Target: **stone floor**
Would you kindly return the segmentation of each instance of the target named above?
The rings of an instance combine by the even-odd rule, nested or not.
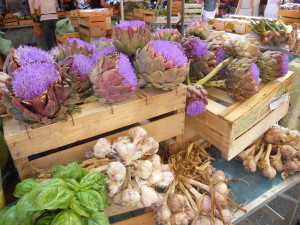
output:
[[[255,212],[247,218],[237,224],[238,225],[279,225],[281,224],[276,221],[269,215],[262,210],[261,209]],[[284,217],[287,212],[288,208],[289,201],[285,199],[278,197],[267,204],[273,209],[279,214]],[[292,225],[296,225],[298,220],[300,219],[300,205],[298,205],[297,211],[294,216]],[[296,188],[292,188],[285,193],[285,194],[290,195],[293,191]]]

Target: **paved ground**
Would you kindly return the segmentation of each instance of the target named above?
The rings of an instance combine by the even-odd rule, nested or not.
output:
[[[279,223],[273,219],[273,218],[263,211],[262,210],[258,210],[247,218],[236,225],[280,225],[280,223]],[[289,201],[285,199],[278,197],[277,198],[271,201],[268,205],[269,206],[282,216],[284,217],[287,212]],[[293,221],[292,225],[296,225],[297,221],[300,217],[300,205],[298,205],[297,211],[293,219]],[[286,192],[286,194],[290,195],[294,189],[294,187]]]

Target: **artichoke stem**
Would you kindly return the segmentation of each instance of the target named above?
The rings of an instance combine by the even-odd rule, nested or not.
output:
[[[203,85],[212,78],[221,70],[230,63],[233,59],[233,57],[229,57],[223,61],[218,65],[206,76],[198,81],[196,84],[201,85]]]
[[[216,81],[210,81],[206,83],[205,82],[205,86],[209,87],[213,87],[226,88],[225,80],[218,80]]]
[[[191,85],[190,74],[191,73],[188,73],[186,79],[187,85]]]

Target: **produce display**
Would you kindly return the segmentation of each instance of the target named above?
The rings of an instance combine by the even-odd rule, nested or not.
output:
[[[281,8],[279,9],[290,10],[299,11],[300,9],[299,4],[295,3],[288,3],[278,6]]]
[[[288,42],[289,48],[291,52],[297,55],[299,55],[300,53],[300,37],[299,35],[300,23],[294,23],[292,26],[292,30],[289,35]]]
[[[256,173],[257,167],[262,170],[263,175],[270,179],[272,179],[276,176],[276,172],[281,173],[281,176],[284,180],[290,174],[300,171],[300,133],[297,131],[275,125],[267,131],[262,138],[259,139],[254,143],[247,149],[240,153],[236,158],[243,162],[244,169],[251,173]]]
[[[87,174],[87,169],[80,168],[77,163],[71,163],[66,166],[55,165],[50,171],[52,178],[39,182],[32,178],[26,179],[17,184],[14,194],[15,197],[20,198],[17,204],[13,206],[0,209],[0,225],[44,225],[48,224],[55,225],[86,225],[90,224],[99,225],[110,225],[108,219],[103,212],[104,208],[109,206],[107,202],[107,195],[105,187],[106,176],[97,172]]]

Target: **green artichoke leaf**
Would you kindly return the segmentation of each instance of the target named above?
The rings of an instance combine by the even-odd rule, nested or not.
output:
[[[18,223],[16,215],[16,205],[15,205],[11,207],[6,207],[0,210],[0,225],[14,225],[18,224]]]
[[[90,218],[82,217],[82,224],[85,225],[110,225],[109,221],[105,214],[103,213],[105,212],[98,212],[93,214],[91,220]]]
[[[38,184],[40,183],[34,179],[30,178],[28,178],[17,184],[15,190],[13,194],[15,197],[20,198],[24,195],[29,192]]]
[[[81,219],[79,215],[75,212],[74,211],[69,209],[66,209],[56,215],[51,224],[52,225],[82,225]]]
[[[52,177],[53,178],[70,179],[75,179],[76,181],[80,181],[82,178],[82,172],[77,162],[72,162],[66,166],[56,165],[52,167],[50,172]]]
[[[43,214],[35,221],[34,225],[50,225],[55,217],[57,217],[55,216],[58,214],[50,213],[47,212]]]
[[[91,190],[85,190],[87,191],[80,192],[76,194],[77,199],[78,199],[82,206],[88,209],[89,211],[94,212],[102,212],[104,209],[104,204],[101,196],[97,191]]]

